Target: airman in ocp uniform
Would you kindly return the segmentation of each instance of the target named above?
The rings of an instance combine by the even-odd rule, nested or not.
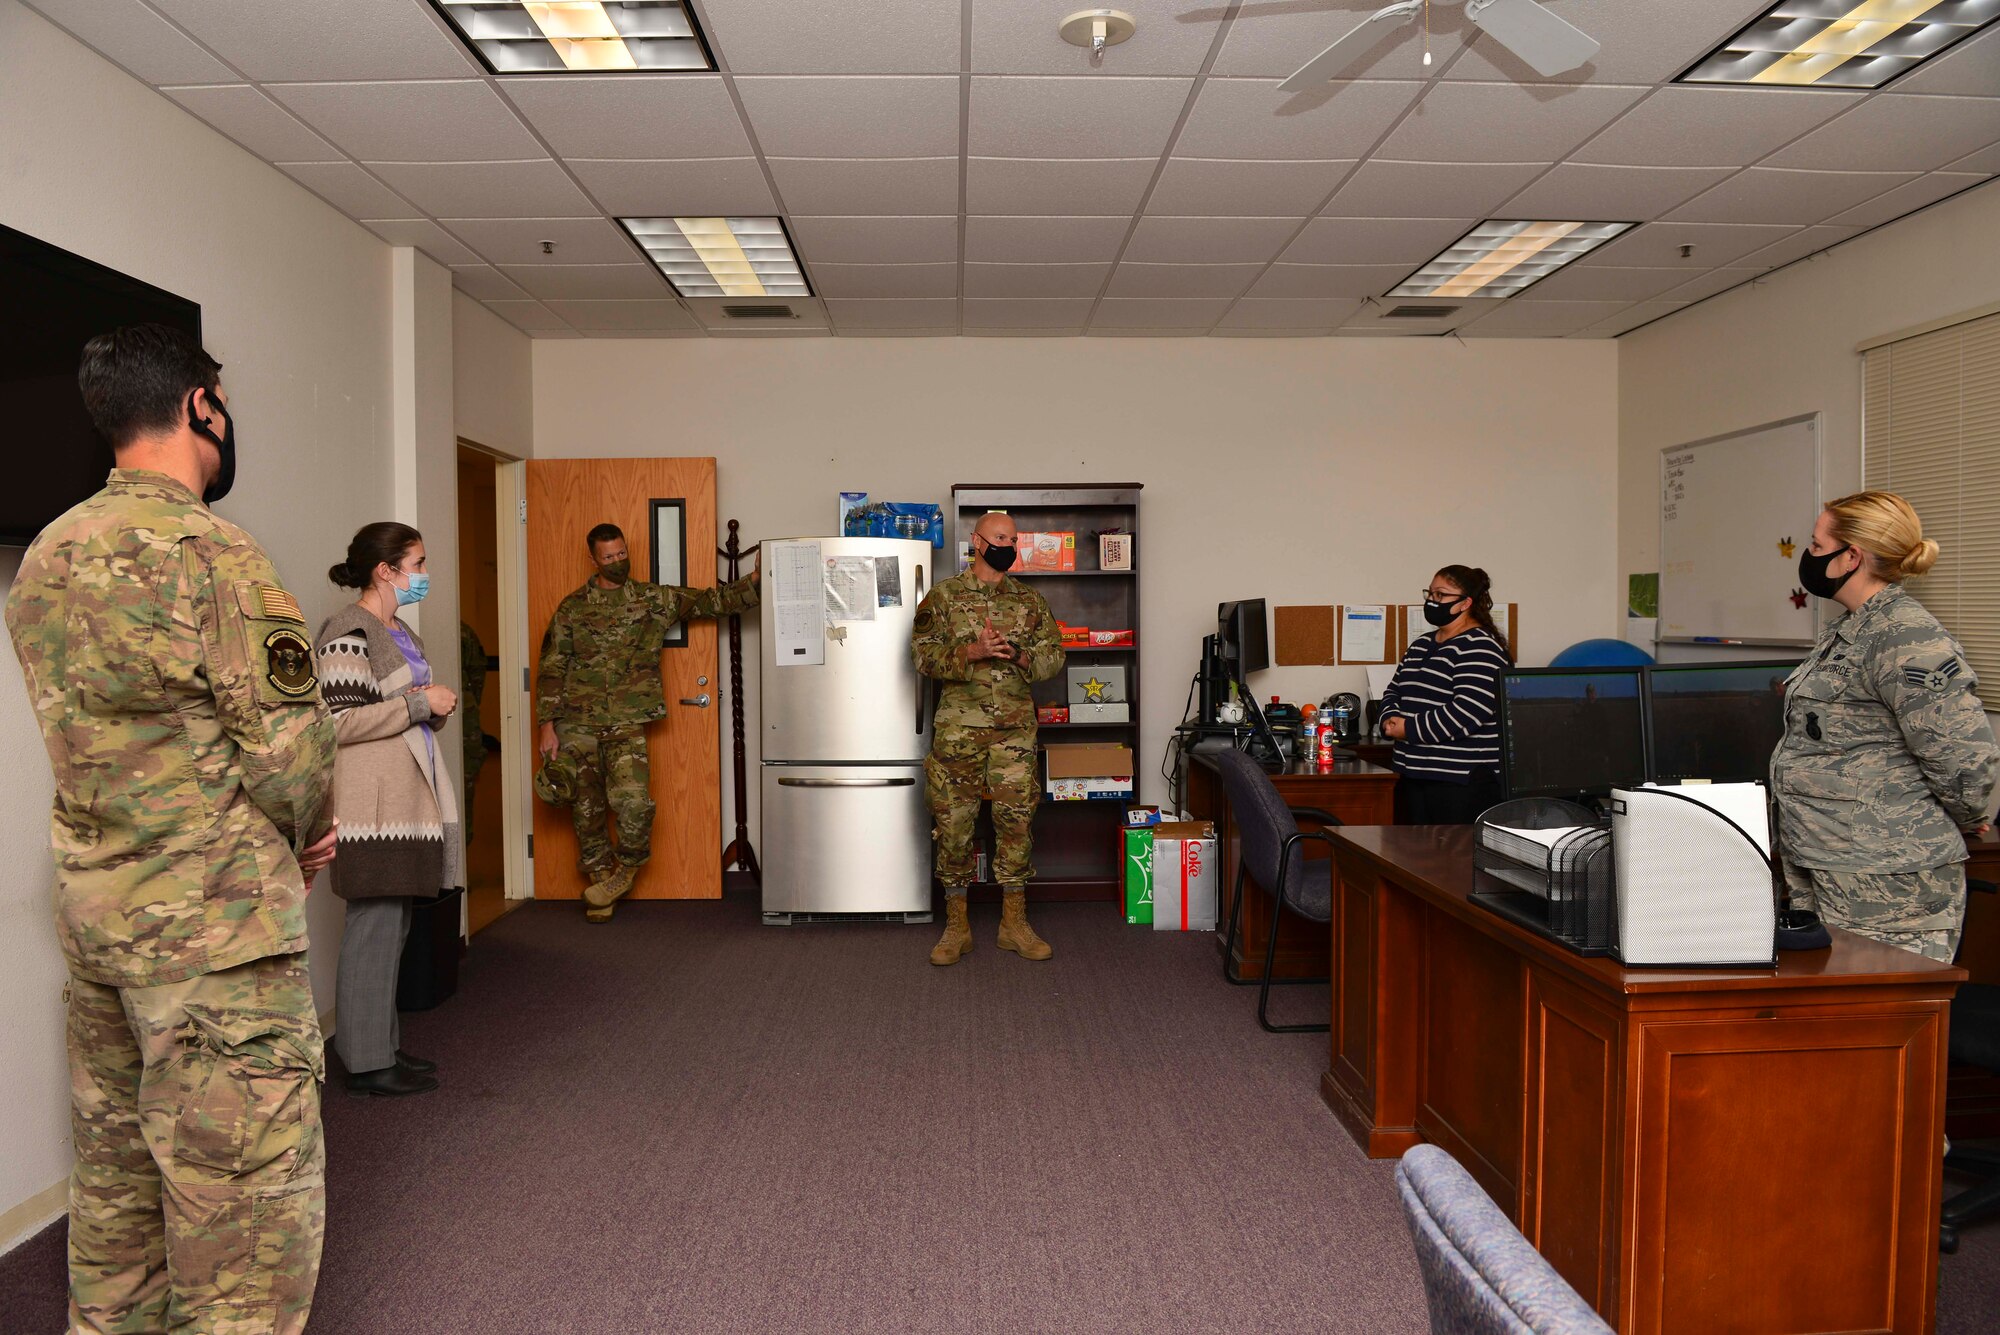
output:
[[[932,964],[953,965],[971,946],[966,897],[975,872],[974,829],[982,797],[990,793],[995,836],[994,877],[1003,889],[1003,916],[996,944],[1033,961],[1050,959],[1053,949],[1035,933],[1025,917],[1026,883],[1032,875],[1032,819],[1039,801],[1036,712],[1030,686],[1060,673],[1065,658],[1056,621],[1042,595],[1005,573],[1016,562],[1018,533],[1011,517],[997,511],[981,518],[973,534],[974,561],[964,573],[936,584],[916,612],[912,647],[919,672],[944,684],[935,714],[931,752],[926,761],[926,792],[934,823],[936,873],[946,892],[947,926],[931,955]]]
[[[1976,690],[1976,679],[1957,642],[1899,581],[1927,571],[1939,555],[1907,501],[1890,493],[1864,492],[1829,503],[1799,564],[1804,589],[1840,603],[1847,611],[1823,630],[1811,656],[1786,682],[1785,734],[1770,764],[1789,899],[1834,925],[1947,962],[1955,955],[1965,910],[1964,831],[1983,831],[2000,766],[2000,750]]]
[[[305,619],[253,537],[206,509],[233,481],[234,439],[214,361],[184,332],[143,324],[90,340],[78,377],[92,421],[114,446],[117,466],[102,490],[49,525],[25,554],[4,612],[54,771],[57,930],[69,972],[67,1029],[75,1160],[69,1197],[71,1331],[298,1332],[307,1324],[324,1227],[323,1151],[318,1111],[323,1047],[306,968],[305,898],[312,874],[333,858],[333,834],[320,829],[332,773],[334,728],[321,701]]]

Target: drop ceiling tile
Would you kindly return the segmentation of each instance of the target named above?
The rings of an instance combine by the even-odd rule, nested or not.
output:
[[[970,93],[968,151],[972,156],[1014,158],[1109,158],[1158,156],[1166,147],[1192,85],[1192,80],[1156,78],[1012,77],[974,77]]]
[[[755,158],[698,159],[681,161],[595,160],[573,158],[564,160],[605,212],[615,217],[771,215],[780,212],[761,167]]]
[[[1632,302],[1649,299],[1688,281],[1691,273],[1685,268],[1625,268],[1570,265],[1535,283],[1520,294],[1518,300],[1599,300]]]
[[[1204,82],[1194,107],[1175,144],[1176,155],[1200,158],[1283,160],[1359,159],[1367,153],[1427,86],[1419,82],[1351,81],[1329,85],[1327,91],[1296,100],[1278,91],[1278,80],[1209,79]]]
[[[1894,85],[1894,92],[1902,93],[1993,95],[2000,86],[2000,27],[1990,27],[1982,33],[1964,42]]]
[[[1822,225],[1802,229],[1770,245],[1740,257],[1736,262],[1739,266],[1769,269],[1783,266],[1819,252],[1859,234],[1861,229],[1849,226]]]
[[[965,259],[972,262],[1021,263],[1101,263],[1115,259],[1132,224],[1129,218],[1121,216],[1085,217],[998,217],[976,216],[966,219]]]
[[[1409,116],[1383,141],[1376,156],[1403,161],[1440,162],[1490,162],[1555,161],[1613,121],[1647,91],[1639,87],[1505,83],[1490,84],[1441,81],[1433,84]]]
[[[1451,304],[1427,299],[1367,302],[1344,323],[1339,332],[1342,336],[1419,336],[1440,334],[1464,327],[1502,304],[1501,300],[1461,299],[1456,301],[1457,309],[1448,315],[1433,319],[1390,316],[1389,312],[1407,305]]]
[[[453,266],[453,282],[457,288],[477,300],[484,301],[525,298],[527,293],[497,269],[487,265]]]
[[[492,300],[485,303],[489,309],[525,332],[534,333],[546,331],[567,332],[571,328],[541,302],[529,300]]]
[[[1161,299],[1109,297],[1099,303],[1091,324],[1092,332],[1128,329],[1207,331],[1228,311],[1232,301],[1225,299]]]
[[[1386,216],[1495,217],[1495,207],[1549,169],[1547,163],[1418,163],[1373,159],[1364,163],[1343,185],[1323,211],[1331,216],[1352,217]]]
[[[959,84],[956,78],[936,77],[825,78],[757,77],[734,80],[753,131],[765,155],[796,157],[920,158],[954,154],[958,151]]]
[[[1548,77],[1549,82],[1651,84],[1670,79],[1768,7],[1769,0],[1664,0],[1636,4],[1629,0],[1561,0],[1551,11],[1600,42],[1600,50],[1584,66]],[[1488,33],[1480,33],[1465,55],[1445,71],[1444,77],[1456,79],[1502,79],[1533,83],[1544,79]]]
[[[1988,178],[1981,174],[1933,172],[1828,219],[1832,224],[1867,228],[1891,221],[1979,184]]]
[[[643,160],[754,157],[740,117],[720,76],[702,74],[626,75],[510,77],[502,86],[506,95],[560,157]]]
[[[1732,168],[1630,167],[1563,163],[1516,196],[1502,204],[1497,215],[1511,218],[1592,221],[1642,221],[1657,217],[1730,175]]]
[[[893,74],[955,71],[959,68],[961,16],[956,6],[931,0],[822,0],[772,5],[766,0],[701,0],[699,14],[716,53],[733,74]]]
[[[1797,228],[1769,225],[1655,222],[1638,227],[1585,254],[1576,263],[1590,266],[1688,268],[1703,270],[1733,263],[1746,255],[1785,238]],[[1679,252],[1683,245],[1693,245],[1695,253],[1687,260]]]
[[[676,300],[668,298],[631,300],[552,300],[545,304],[574,329],[588,333],[603,331],[698,331],[701,327]]]
[[[473,79],[425,82],[271,84],[267,90],[356,159],[374,162],[519,160],[541,156],[542,150],[511,110],[487,84]]]
[[[1134,39],[1106,50],[1101,65],[1093,65],[1089,48],[1071,45],[1060,37],[1056,24],[1066,10],[1017,0],[970,0],[972,72],[980,74],[1041,74],[1109,78],[1143,75],[1194,75],[1205,60],[1218,26],[1215,21],[1189,22],[1186,0],[1120,0],[1119,7],[1137,22]],[[955,20],[950,65],[957,59],[956,9],[948,4],[937,4]]]
[[[1080,326],[1070,328],[1042,327],[1016,328],[996,327],[964,328],[965,336],[987,338],[1039,338],[1082,337],[1086,331]]]
[[[1218,218],[1146,216],[1139,221],[1122,259],[1128,262],[1178,264],[1266,263],[1272,260],[1305,223],[1304,217],[1224,217]]]
[[[1036,160],[971,157],[967,163],[966,208],[971,214],[1048,216],[1111,215],[1128,218],[1137,211],[1155,171],[1156,158],[1104,160]]]
[[[855,299],[828,299],[827,305],[834,325],[839,332],[855,331],[912,330],[955,332],[958,325],[958,303],[955,298],[940,299],[901,299],[879,300]]]
[[[958,266],[954,263],[917,264],[868,264],[818,263],[807,257],[814,288],[822,297],[893,298],[956,297],[958,293]]]
[[[1289,162],[1189,158],[1176,156],[1167,162],[1145,205],[1150,214],[1189,216],[1305,216],[1318,212],[1329,193],[1356,164],[1351,160]]]
[[[575,217],[597,214],[597,209],[556,162],[543,158],[523,161],[484,162],[370,163],[375,173],[433,217],[473,218],[546,217]]]
[[[405,216],[423,210],[422,205],[401,196],[349,161],[320,163],[282,163],[278,168],[352,218]]]
[[[1911,180],[1914,173],[1807,171],[1753,167],[1736,174],[1670,213],[1668,221],[1815,224]]]
[[[1696,302],[1762,278],[1769,270],[1753,267],[1732,266],[1714,269],[1660,295],[1662,300],[1690,303]]]
[[[968,263],[964,267],[964,293],[965,297],[1018,298],[1095,298],[1112,269],[1110,264],[990,263]]]
[[[1857,104],[1866,94],[1812,90],[1671,86],[1659,89],[1605,131],[1570,155],[1573,162],[1637,166],[1743,166],[1758,160],[1798,136]]]
[[[1686,302],[1660,300],[1638,303],[1610,318],[1590,327],[1585,333],[1600,336],[1615,336],[1636,329],[1685,308]]]
[[[412,247],[423,251],[439,263],[447,266],[478,263],[483,259],[429,219],[402,219],[398,220],[363,220],[362,224],[391,245]]]
[[[574,218],[442,219],[443,225],[480,252],[488,262],[497,265],[541,265],[628,264],[643,258],[619,226],[600,217]],[[554,254],[543,255],[543,241],[554,242]]]
[[[1948,171],[1993,175],[2000,174],[2000,143],[1958,160],[1948,165]]]
[[[1313,220],[1280,257],[1288,263],[1359,265],[1401,264],[1411,268],[1427,262],[1469,231],[1477,219],[1321,218]]]
[[[673,295],[664,277],[652,264],[628,264],[568,265],[550,264],[503,267],[502,272],[534,297],[541,299],[607,300],[628,299],[665,299]]]
[[[917,159],[769,159],[769,165],[787,213],[795,215],[954,215],[959,209],[959,166],[956,157]]]
[[[536,338],[557,337],[581,337],[595,340],[640,339],[649,340],[667,338],[702,338],[707,336],[703,330],[649,330],[641,329],[633,330],[601,329],[565,335],[537,334]]]
[[[295,162],[336,160],[344,156],[330,144],[256,89],[243,85],[168,87],[160,91],[193,114],[265,161]]]
[[[1415,268],[1415,264],[1371,265],[1326,265],[1279,263],[1272,265],[1248,292],[1250,298],[1294,299],[1361,298],[1377,295],[1395,286]]]
[[[231,82],[240,76],[139,0],[29,0],[30,6],[92,48],[151,85]]]
[[[1921,97],[1884,93],[1876,96],[1772,155],[1764,165],[1817,169],[1905,171],[1933,169],[2000,140],[2000,97]]]
[[[1214,75],[1287,78],[1326,48],[1366,21],[1372,5],[1330,7],[1325,4],[1250,3],[1240,8],[1213,68]],[[1424,33],[1421,15],[1411,22],[1387,23],[1375,42],[1360,58],[1340,72],[1343,80],[1423,79],[1444,65],[1464,47],[1469,27],[1460,8],[1440,6],[1431,12],[1431,67],[1423,65]],[[1224,6],[1216,4],[1207,12],[1219,16]],[[1213,20],[1201,25],[1204,31],[1212,30]]]
[[[788,219],[794,242],[802,256],[810,263],[956,263],[960,254],[957,217],[800,217]]]
[[[1282,330],[1308,332],[1329,331],[1344,323],[1363,303],[1357,298],[1311,300],[1246,298],[1236,302],[1218,326],[1218,332],[1234,330]]]
[[[1133,298],[1235,298],[1242,295],[1266,267],[1261,263],[1227,264],[1163,264],[1122,262],[1118,265],[1106,290],[1108,297]]]
[[[1558,336],[1575,332],[1617,314],[1630,304],[1618,301],[1544,301],[1524,304],[1508,301],[1476,319],[1459,323],[1455,328],[1467,336],[1505,337]]]
[[[1198,338],[1207,336],[1209,328],[1198,323],[1182,326],[1173,325],[1139,326],[1134,327],[1094,325],[1086,331],[1086,336],[1096,338]]]
[[[968,298],[963,303],[964,327],[969,331],[975,329],[1068,329],[1079,330],[1086,324],[1094,299],[984,299]]]
[[[260,82],[463,78],[479,73],[479,67],[432,18],[427,5],[404,0],[339,0],[335,3],[272,3],[268,0],[152,0],[154,5],[250,78]]]

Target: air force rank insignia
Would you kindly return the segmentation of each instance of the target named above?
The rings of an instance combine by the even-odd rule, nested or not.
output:
[[[1952,656],[1936,667],[1927,669],[1917,665],[1908,665],[1902,668],[1902,675],[1906,685],[1935,694],[1942,692],[1964,672],[1964,666],[1958,658]]]

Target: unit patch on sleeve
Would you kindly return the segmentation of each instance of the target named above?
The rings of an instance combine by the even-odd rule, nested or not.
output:
[[[316,686],[311,646],[299,631],[282,627],[270,632],[263,640],[266,678],[272,687],[287,697],[301,697],[310,694]]]
[[[1952,656],[1936,667],[1928,669],[1913,664],[1902,667],[1902,675],[1907,685],[1936,694],[1941,692],[1963,673],[1964,666],[1958,658]]]

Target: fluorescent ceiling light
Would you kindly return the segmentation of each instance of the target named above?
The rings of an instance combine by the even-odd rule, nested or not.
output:
[[[1385,295],[1392,297],[1504,298],[1515,294],[1636,225],[1624,222],[1488,221],[1473,230]]]
[[[1780,0],[1680,77],[1681,82],[1829,88],[1877,88],[1970,36],[2000,16],[2000,0]]]
[[[715,68],[693,15],[683,0],[431,0],[493,73],[709,71]]]
[[[686,297],[811,296],[811,290],[800,267],[782,220],[775,217],[679,217],[675,218],[620,218],[620,223],[642,247],[680,295]]]

